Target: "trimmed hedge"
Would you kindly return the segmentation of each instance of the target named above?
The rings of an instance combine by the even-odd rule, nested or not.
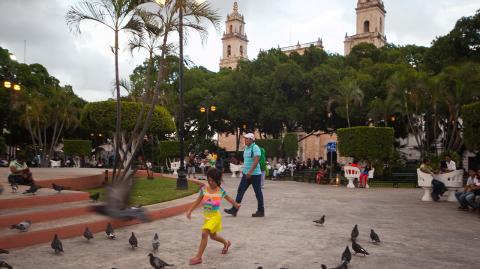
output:
[[[463,135],[465,143],[467,149],[471,151],[475,151],[480,150],[480,141],[479,137],[480,129],[480,102],[476,102],[468,105],[464,105],[462,109],[462,114],[464,129],[464,133]]]
[[[63,145],[64,143],[63,150],[65,155],[68,156],[76,155],[81,156],[86,156],[90,155],[92,147],[92,142],[89,140],[63,140]]]
[[[338,150],[342,156],[347,156],[359,159],[372,161],[377,160],[388,159],[391,155],[393,150],[394,134],[394,129],[392,128],[359,126],[361,127],[344,128],[337,130],[338,138]]]
[[[281,149],[282,147],[281,140],[279,139],[262,139],[260,140],[256,140],[255,143],[259,146],[265,149],[266,154],[267,158],[282,157],[282,153]]]
[[[180,155],[180,142],[178,141],[160,141],[158,146],[156,147],[155,154],[155,161],[160,163],[163,164],[166,158],[173,158],[177,157],[177,159]]]
[[[84,108],[81,115],[81,124],[88,130],[92,130],[106,132],[115,132],[116,114],[116,101],[103,101],[99,102],[88,103]],[[175,125],[169,112],[163,106],[156,106],[152,118],[148,131],[149,133],[164,134],[169,134],[175,132]],[[122,102],[122,121],[121,126],[122,130],[129,131],[133,130],[137,119],[137,116],[141,109],[142,105],[141,103],[129,102]],[[144,118],[146,117],[149,105],[145,109]]]
[[[297,156],[298,146],[298,135],[294,133],[287,133],[284,138],[283,145],[283,149],[285,157],[295,158]]]

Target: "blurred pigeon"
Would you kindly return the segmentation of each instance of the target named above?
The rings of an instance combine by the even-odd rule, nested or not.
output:
[[[0,261],[0,268],[11,269],[13,269],[13,267],[4,261]]]
[[[352,248],[355,253],[354,254],[360,253],[364,255],[365,256],[370,254],[360,245],[353,240],[352,241]]]
[[[0,254],[9,254],[9,251],[8,250],[2,249],[0,247]]]
[[[52,185],[53,189],[60,193],[61,191],[67,189],[66,187],[62,185],[58,185],[54,183],[52,183]]]
[[[169,266],[174,266],[170,264],[168,264],[159,258],[154,256],[152,253],[148,254],[148,255],[150,258],[150,262],[151,266],[155,268],[156,269],[164,269],[164,267]]]
[[[100,194],[98,191],[97,193],[90,195],[90,199],[95,202],[97,202],[100,196]]]
[[[30,220],[26,220],[24,221],[23,221],[17,224],[11,225],[11,229],[17,229],[23,232],[27,231],[31,225],[32,222]]]
[[[380,239],[377,233],[375,233],[375,232],[372,228],[371,230],[370,237],[373,242],[376,243],[380,243]]]
[[[347,269],[348,267],[347,263],[348,264],[349,263],[344,262],[338,266],[334,268],[331,269]]]
[[[88,240],[93,239],[93,235],[91,231],[90,231],[88,227],[86,227],[84,231],[83,236]]]
[[[358,226],[356,223],[353,229],[352,228],[351,236],[351,240],[356,240],[356,239],[358,236],[359,235]]]
[[[22,193],[25,194],[30,194],[30,192],[33,196],[41,187],[40,186],[33,184],[32,184],[29,189],[28,189],[24,192]]]
[[[325,221],[325,215],[323,215],[320,219],[312,221],[318,224],[323,225]]]
[[[55,254],[59,254],[60,252],[64,252],[62,244],[56,233],[51,243],[51,247],[55,252]]]
[[[4,190],[3,186],[0,185],[0,194],[2,194]]]
[[[344,263],[348,264],[351,261],[352,255],[348,246],[346,246],[346,247],[343,253],[342,252],[341,262]]]
[[[132,232],[131,237],[129,239],[129,243],[132,247],[133,250],[136,247],[138,247],[138,241],[135,235],[134,236],[134,232]]]
[[[264,269],[262,268],[264,267],[261,266],[257,267],[257,269]]]
[[[159,238],[157,233],[156,232],[152,241],[153,252],[154,251],[158,251],[160,244]]]
[[[111,223],[108,223],[107,227],[105,231],[108,238],[111,239],[116,239],[116,237],[114,233],[113,226],[112,227]]]
[[[327,269],[326,265],[325,264],[321,264],[321,269]]]
[[[11,184],[12,192],[15,193],[16,193],[18,189],[18,184],[14,183]]]

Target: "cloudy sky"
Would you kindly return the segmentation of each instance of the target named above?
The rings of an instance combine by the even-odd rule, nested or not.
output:
[[[82,24],[82,35],[71,34],[65,22],[65,15],[69,7],[81,0],[0,0],[0,46],[15,54],[20,62],[39,63],[47,67],[51,75],[60,79],[61,83],[72,85],[76,94],[89,101],[103,100],[112,96],[112,82],[114,78],[114,59],[109,47],[113,42],[113,33],[100,26],[90,23]],[[250,41],[248,51],[250,59],[254,59],[260,50],[280,46],[285,46],[314,41],[321,37],[326,51],[342,54],[345,34],[354,35],[356,0],[239,0],[239,9],[246,19],[246,32]],[[473,15],[480,6],[479,0],[384,0],[386,11],[385,30],[388,42],[400,45],[412,44],[428,46],[435,37],[448,33],[460,17]],[[221,32],[211,28],[207,42],[203,47],[198,37],[192,34],[185,49],[185,54],[197,65],[202,65],[213,71],[218,71],[218,65],[221,55],[221,34],[224,28],[224,18],[232,9],[234,0],[208,0],[223,18]],[[144,61],[145,57],[142,53],[131,54],[125,50],[126,36],[124,36],[120,66],[122,78],[126,78],[136,66]]]

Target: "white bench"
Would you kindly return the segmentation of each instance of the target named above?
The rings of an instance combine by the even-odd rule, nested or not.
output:
[[[447,173],[439,174],[432,174],[426,173],[417,168],[418,185],[424,189],[424,194],[421,200],[424,201],[433,201],[431,197],[432,181],[434,178],[440,181],[445,184],[445,186],[448,190],[448,195],[447,200],[452,202],[456,202],[457,200],[455,196],[455,192],[463,187],[463,178],[464,170],[458,170]]]
[[[170,166],[170,170],[173,170],[173,174],[176,175],[178,174],[178,170],[180,169],[180,161],[176,162],[171,162]]]
[[[355,188],[355,186],[353,182],[355,179],[359,179],[360,175],[360,169],[357,167],[349,166],[347,165],[343,167],[343,168],[345,175],[345,179],[346,177],[349,181],[347,188]]]
[[[230,163],[230,170],[232,174],[232,177],[236,177],[236,173],[238,172],[242,172],[243,168],[243,165],[242,164],[236,165],[232,163]]]
[[[52,168],[57,168],[61,167],[61,161],[50,160],[51,169]]]

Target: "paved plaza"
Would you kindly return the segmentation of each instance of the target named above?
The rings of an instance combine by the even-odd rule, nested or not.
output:
[[[220,255],[222,245],[210,239],[201,265],[189,266],[187,260],[196,253],[200,239],[200,228],[202,223],[201,210],[195,210],[191,221],[182,215],[116,230],[118,240],[107,240],[104,233],[95,234],[95,238],[90,243],[80,237],[63,240],[64,255],[54,255],[49,243],[11,251],[9,255],[1,256],[15,268],[129,268],[150,268],[147,254],[151,252],[151,243],[154,233],[158,233],[161,241],[160,250],[156,255],[175,266],[170,268],[227,268],[252,269],[262,266],[266,269],[290,268],[320,268],[321,262],[332,268],[339,264],[342,251],[349,242],[350,233],[354,224],[358,224],[360,232],[358,242],[370,252],[370,257],[354,256],[348,268],[450,268],[478,268],[478,257],[475,253],[480,249],[480,216],[469,212],[457,211],[457,203],[443,202],[421,202],[422,189],[398,189],[386,188],[356,189],[283,181],[267,181],[265,188],[266,218],[253,218],[249,215],[257,209],[252,187],[248,190],[237,217],[223,215],[223,230],[220,234],[233,243],[228,255]],[[239,178],[225,178],[225,189],[234,198]],[[139,249],[131,250],[127,241],[133,230],[139,240]],[[383,242],[379,245],[370,244],[369,233],[371,228],[375,229]],[[314,225],[312,221],[326,214],[326,222],[323,227]],[[192,202],[196,196],[190,196]],[[228,206],[225,200],[224,207]]]

